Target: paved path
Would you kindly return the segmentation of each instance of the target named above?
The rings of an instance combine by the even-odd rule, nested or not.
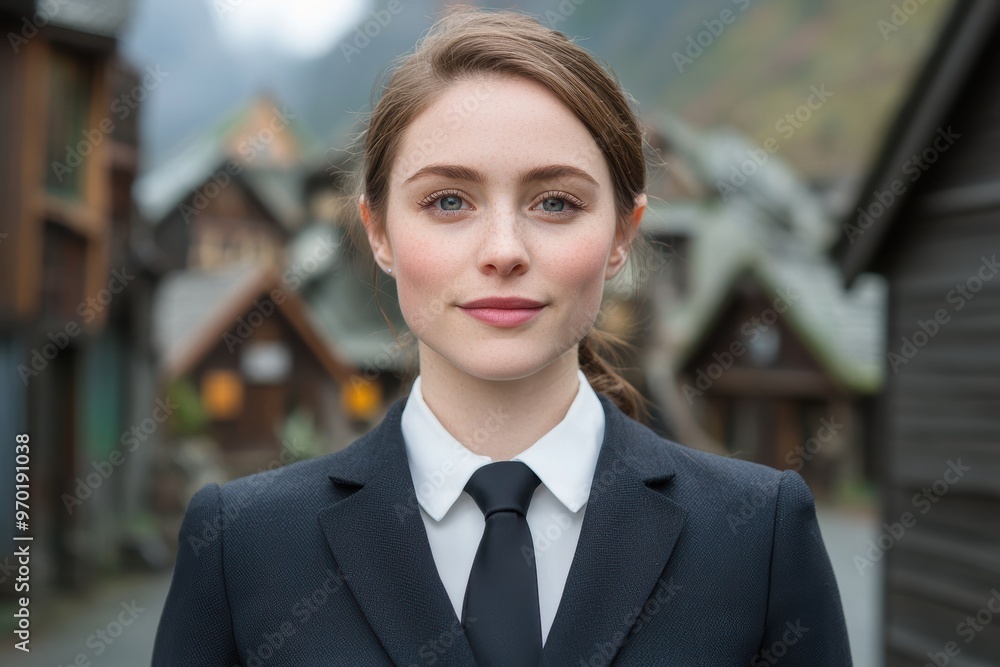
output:
[[[820,507],[817,512],[822,534],[828,550],[841,593],[851,643],[854,667],[882,667],[881,650],[880,614],[882,582],[882,568],[879,564],[860,573],[853,559],[857,555],[865,555],[867,548],[867,540],[876,538],[877,516],[873,513],[848,512]]]
[[[153,639],[169,586],[170,572],[154,575],[136,575],[120,578],[97,587],[90,595],[78,598],[63,598],[50,602],[44,609],[39,605],[33,614],[30,654],[14,649],[10,638],[6,638],[0,648],[0,665],[10,667],[149,667],[151,660]]]

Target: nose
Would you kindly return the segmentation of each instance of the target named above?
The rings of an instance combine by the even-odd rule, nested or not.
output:
[[[525,223],[514,206],[510,205],[500,208],[494,207],[482,229],[479,258],[479,269],[484,272],[495,271],[500,275],[507,275],[513,272],[528,270],[529,262],[528,247],[525,236]]]

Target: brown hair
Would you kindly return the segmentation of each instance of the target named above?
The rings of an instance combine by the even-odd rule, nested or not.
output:
[[[356,208],[359,195],[364,194],[376,229],[384,229],[391,167],[398,158],[403,131],[453,83],[484,75],[520,77],[542,84],[584,123],[607,161],[614,189],[617,235],[628,239],[634,228],[628,221],[646,185],[647,147],[631,98],[623,91],[611,68],[557,31],[545,27],[529,15],[512,11],[490,11],[465,7],[438,20],[412,51],[398,58],[376,83],[375,91],[382,91],[357,142],[363,147],[360,169],[354,174],[355,184],[352,203]],[[625,339],[594,327],[579,342],[579,364],[595,391],[606,393],[626,414],[640,421],[647,417],[645,398],[603,356],[616,356],[614,347],[634,349]],[[629,263],[636,274],[633,253],[646,257],[651,249],[639,234],[631,238]],[[364,247],[366,235],[360,223],[350,229],[357,247]],[[371,254],[373,283],[377,285],[380,271]]]

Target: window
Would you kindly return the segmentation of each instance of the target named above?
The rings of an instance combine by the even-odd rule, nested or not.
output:
[[[57,195],[82,199],[88,157],[104,138],[99,128],[88,127],[93,80],[93,66],[87,57],[54,48],[50,62],[47,150],[45,185],[47,191]]]

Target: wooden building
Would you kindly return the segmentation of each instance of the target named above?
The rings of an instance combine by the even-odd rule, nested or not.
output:
[[[154,401],[148,389],[154,363],[143,313],[157,276],[153,258],[133,234],[136,218],[130,192],[137,166],[137,120],[144,94],[161,82],[155,72],[133,69],[118,58],[116,35],[128,16],[129,2],[109,0],[98,13],[85,3],[68,0],[58,3],[0,2],[0,29],[7,43],[0,56],[0,237],[0,414],[0,421],[31,437],[31,513],[36,557],[32,563],[32,586],[84,587],[98,571],[115,567],[128,536],[128,524],[141,510],[145,448],[123,452],[121,437],[135,421],[148,415]],[[10,498],[13,458],[0,461],[0,492]],[[12,513],[0,517],[0,534],[13,534]],[[114,474],[90,477],[99,468]]]
[[[205,418],[204,431],[217,445],[228,477],[242,476],[284,459],[284,448],[303,444],[283,442],[282,430],[293,414],[301,409],[322,439],[321,449],[308,454],[325,454],[352,440],[341,404],[343,386],[347,386],[354,371],[315,327],[303,302],[272,267],[234,266],[226,269],[174,272],[165,277],[157,294],[153,321],[155,340],[163,359],[162,380],[167,388],[176,381],[188,382]]]
[[[697,131],[667,115],[660,120],[660,143],[672,157],[667,181],[682,173],[702,187],[656,188],[679,194],[665,205],[654,201],[644,216],[642,229],[658,252],[639,270],[651,277],[648,312],[640,309],[632,320],[653,322],[645,347],[646,385],[667,414],[672,436],[690,446],[800,472],[818,497],[870,477],[869,398],[881,386],[881,335],[885,298],[884,280],[871,275],[849,291],[843,288],[839,271],[827,254],[836,229],[817,197],[782,159],[774,154],[763,164],[750,163],[754,170],[741,186],[721,192],[715,184],[729,181],[731,170],[757,148],[750,139],[728,129]]]
[[[348,411],[359,432],[367,431],[377,423],[392,402],[407,392],[418,371],[415,337],[406,334],[407,327],[399,307],[395,280],[375,268],[367,240],[359,248],[348,236],[349,212],[345,209],[357,207],[356,201],[348,192],[348,176],[357,166],[356,158],[347,151],[330,150],[307,159],[304,192],[307,224],[295,237],[289,247],[290,264],[298,291],[314,316],[318,326],[352,365],[358,369],[358,375],[348,387],[357,394],[350,403],[357,406]],[[333,254],[316,252],[323,247],[333,247]],[[373,404],[369,396],[379,397]]]
[[[315,143],[293,110],[281,105],[269,95],[262,95],[183,145],[172,155],[140,178],[136,189],[143,216],[152,227],[157,244],[165,255],[171,270],[187,268],[208,270],[235,264],[245,264],[283,268],[287,259],[285,250],[290,239],[304,221],[302,160]]]
[[[871,371],[871,334],[877,330],[882,297],[880,285],[869,284],[846,295],[827,288],[835,286],[833,272],[811,263],[771,257],[768,264],[749,263],[733,274],[709,316],[701,320],[693,340],[698,342],[679,351],[677,362],[681,399],[691,406],[705,430],[733,456],[801,473],[818,499],[834,494],[839,484],[864,478],[870,473],[865,432],[870,410],[869,396],[881,379]]]
[[[884,638],[886,667],[933,665],[1000,665],[1000,264],[1000,4],[990,0],[957,1],[937,45],[895,121],[878,158],[843,224],[843,235],[834,251],[849,285],[867,271],[887,277],[890,293],[884,365],[887,379],[875,413],[880,477],[884,493],[882,530],[869,552],[858,556],[859,570],[884,566]]]

